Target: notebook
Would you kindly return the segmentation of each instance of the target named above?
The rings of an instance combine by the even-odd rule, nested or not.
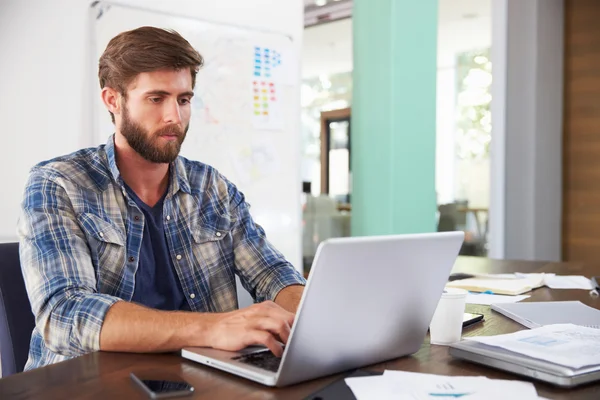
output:
[[[471,278],[452,281],[447,283],[446,286],[449,287],[459,288],[475,292],[481,292],[490,291],[495,294],[510,295],[517,295],[528,292],[544,285],[543,275],[524,278],[515,279],[515,278],[508,279],[486,278]]]
[[[548,325],[570,323],[577,325],[600,329],[600,310],[588,306],[579,301],[552,301],[548,302],[532,302],[514,303],[492,304],[491,309],[529,328],[535,328]]]

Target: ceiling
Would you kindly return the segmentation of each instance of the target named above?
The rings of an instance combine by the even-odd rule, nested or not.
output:
[[[348,18],[342,20],[321,24],[304,29],[302,61],[303,77],[317,76],[325,70],[329,73],[348,71],[352,69],[352,20]],[[491,27],[491,0],[439,0],[439,9],[438,13],[440,44],[450,36],[455,34],[460,28],[467,29],[471,32],[489,31]],[[470,32],[463,32],[456,40],[463,40]],[[314,0],[303,0],[305,5],[314,6]]]
[[[462,13],[465,11],[470,12],[489,13],[490,5],[490,1],[472,0],[439,0],[439,7],[440,13],[446,16],[451,20],[460,18]],[[303,2],[306,7],[315,5],[319,0],[303,0]],[[329,3],[333,3],[337,0],[323,0]]]

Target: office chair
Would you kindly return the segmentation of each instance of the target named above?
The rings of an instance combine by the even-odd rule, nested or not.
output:
[[[26,290],[19,260],[19,243],[0,243],[0,344],[1,376],[5,377],[23,371],[28,355],[31,335],[35,322]]]

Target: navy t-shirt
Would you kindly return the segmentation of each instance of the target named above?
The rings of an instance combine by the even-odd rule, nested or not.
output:
[[[135,288],[131,301],[156,309],[165,310],[190,310],[172,261],[170,257],[164,230],[163,217],[163,204],[167,191],[158,202],[152,207],[144,203],[135,193],[132,189],[125,185],[130,196],[144,214],[145,220],[144,229],[138,267],[135,278]]]

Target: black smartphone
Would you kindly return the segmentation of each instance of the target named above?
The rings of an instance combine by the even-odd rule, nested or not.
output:
[[[469,326],[475,323],[479,322],[483,320],[483,314],[465,313],[464,312],[463,321],[463,327]]]
[[[152,399],[162,399],[167,398],[189,396],[193,394],[194,390],[193,386],[176,376],[166,376],[156,373],[142,373],[132,372],[130,375],[131,379]]]

